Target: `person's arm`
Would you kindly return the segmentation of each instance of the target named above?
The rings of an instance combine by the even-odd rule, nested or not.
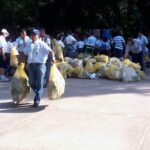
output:
[[[43,44],[43,48],[45,51],[45,53],[51,56],[52,62],[55,62],[56,61],[54,52],[53,51],[46,43]]]
[[[125,49],[124,59],[127,59],[129,54],[130,48],[129,50],[129,45],[127,45]]]

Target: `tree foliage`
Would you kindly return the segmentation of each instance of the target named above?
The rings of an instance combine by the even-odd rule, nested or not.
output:
[[[44,27],[50,31],[55,30],[68,29],[74,29],[80,27],[85,29],[96,28],[118,28],[123,30],[127,34],[134,33],[137,29],[142,28],[149,31],[149,23],[148,19],[150,12],[150,0],[0,0],[0,27],[7,27],[11,29],[17,29],[21,27],[25,27],[40,26]]]

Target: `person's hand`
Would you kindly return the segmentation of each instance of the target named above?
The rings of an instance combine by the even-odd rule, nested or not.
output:
[[[53,56],[51,60],[52,62],[53,63],[57,62],[56,61],[55,57]]]

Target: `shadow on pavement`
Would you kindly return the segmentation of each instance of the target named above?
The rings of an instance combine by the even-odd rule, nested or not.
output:
[[[0,103],[0,113],[34,113],[39,112],[45,110],[45,108],[49,105],[44,105],[40,106],[37,108],[32,108],[32,105],[29,103],[18,104],[20,105],[16,106],[14,103],[10,102],[3,102],[5,103]]]

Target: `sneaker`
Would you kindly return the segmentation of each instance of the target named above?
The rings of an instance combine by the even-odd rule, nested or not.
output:
[[[40,102],[41,101],[35,101],[33,105],[32,106],[33,108],[37,108],[39,106]]]

